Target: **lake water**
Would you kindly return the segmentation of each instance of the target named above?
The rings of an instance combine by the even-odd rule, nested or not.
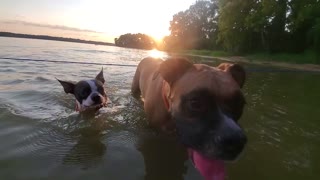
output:
[[[185,160],[185,151],[175,140],[148,128],[140,102],[131,97],[130,92],[131,81],[136,67],[103,66],[107,93],[112,102],[109,107],[101,109],[97,116],[80,115],[74,111],[74,98],[64,93],[62,88],[55,78],[76,81],[94,77],[101,69],[103,65],[20,61],[1,59],[7,57],[79,62],[112,63],[127,65],[137,65],[142,58],[150,55],[150,51],[62,42],[0,37],[0,175],[2,179],[109,179],[116,180],[139,179],[158,180],[201,179],[189,160]],[[248,102],[240,122],[248,136],[249,141],[243,155],[237,162],[227,165],[228,180],[281,180],[285,179],[296,180],[315,180],[320,178],[320,73],[292,71],[278,68],[245,64],[248,74],[248,79],[243,90]],[[217,60],[192,57],[191,60],[207,62],[212,65],[220,64]]]

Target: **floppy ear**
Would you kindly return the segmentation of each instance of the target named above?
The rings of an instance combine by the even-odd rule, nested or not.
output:
[[[246,77],[246,73],[244,69],[241,65],[237,64],[223,63],[217,67],[217,68],[232,74],[233,79],[239,84],[240,88],[242,88],[245,82]]]
[[[58,79],[57,79],[63,87],[65,92],[65,93],[69,93],[74,94],[74,92],[75,84],[71,82],[62,81]]]
[[[103,83],[104,85],[105,81],[103,74],[103,67],[102,69],[98,75],[97,75],[95,79]]]
[[[191,68],[193,68],[193,64],[187,60],[183,58],[170,58],[160,64],[159,72],[164,79],[166,81],[171,85],[177,80],[187,71]]]

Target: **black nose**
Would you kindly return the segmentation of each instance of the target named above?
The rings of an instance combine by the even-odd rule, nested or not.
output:
[[[93,100],[95,104],[99,104],[102,103],[101,98],[99,95],[100,94],[95,93],[91,96],[92,102]]]
[[[247,141],[247,137],[245,135],[242,131],[239,131],[239,132],[227,135],[221,137],[220,144],[222,148],[222,152],[225,154],[225,158],[228,160],[234,160],[242,151]]]

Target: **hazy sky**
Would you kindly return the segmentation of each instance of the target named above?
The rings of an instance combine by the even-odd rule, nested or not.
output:
[[[57,36],[81,38],[85,39],[100,40],[112,42],[114,38],[126,33],[144,33],[158,38],[169,34],[169,23],[175,13],[186,9],[197,0],[0,0],[0,31],[8,31],[20,33],[37,34],[45,34]]]

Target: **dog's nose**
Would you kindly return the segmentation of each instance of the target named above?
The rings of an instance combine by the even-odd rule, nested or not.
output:
[[[99,104],[102,103],[101,98],[99,95],[100,94],[95,93],[94,94],[93,93],[91,97],[92,101],[94,101],[95,104]]]
[[[224,115],[220,125],[218,129],[215,133],[219,135],[219,138],[215,138],[215,141],[220,148],[221,152],[223,153],[222,157],[226,160],[233,160],[237,158],[237,157],[242,151],[247,141],[247,138],[244,132],[236,122],[232,119]]]
[[[221,137],[220,144],[220,145],[222,148],[222,152],[229,157],[228,159],[232,160],[236,158],[242,151],[247,141],[247,137],[245,135],[242,131],[238,131],[240,132],[235,132],[231,134],[227,135]]]

